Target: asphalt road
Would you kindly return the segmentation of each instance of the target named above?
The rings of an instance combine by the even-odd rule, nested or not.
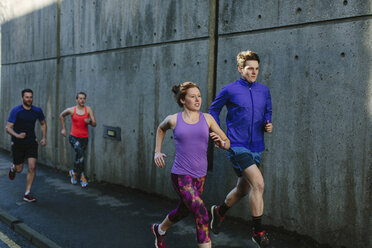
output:
[[[22,173],[17,175],[14,181],[8,180],[8,172],[11,161],[10,155],[0,151],[0,209],[21,221],[40,234],[53,241],[61,247],[97,248],[108,247],[113,248],[117,247],[148,248],[154,247],[154,239],[150,230],[151,224],[161,221],[169,211],[175,207],[176,202],[168,199],[119,186],[101,183],[91,183],[85,190],[78,185],[71,185],[66,172],[62,172],[41,165],[37,165],[37,175],[34,182],[32,193],[37,199],[37,203],[27,203],[22,200],[24,192],[27,166]],[[214,248],[244,248],[256,247],[250,240],[251,224],[240,220],[227,218],[222,227],[219,235],[210,234]],[[197,247],[195,225],[192,216],[189,216],[173,226],[167,233],[167,247],[174,248],[184,248]],[[283,231],[280,229],[270,228],[271,248],[309,248],[320,247],[310,239],[306,239],[295,234]]]
[[[21,248],[19,247],[26,248],[35,248],[35,246],[30,243],[31,242],[27,240],[22,236],[14,231],[8,226],[1,222],[0,223],[0,248]]]

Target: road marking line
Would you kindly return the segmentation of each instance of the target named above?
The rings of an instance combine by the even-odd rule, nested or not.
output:
[[[9,246],[7,247],[14,248],[22,248],[18,245],[12,240],[6,236],[6,235],[1,232],[0,233],[0,240],[1,240],[7,245]]]

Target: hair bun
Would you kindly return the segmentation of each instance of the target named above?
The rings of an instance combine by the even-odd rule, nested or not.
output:
[[[176,95],[179,93],[180,89],[180,85],[174,85],[172,88],[172,92]]]

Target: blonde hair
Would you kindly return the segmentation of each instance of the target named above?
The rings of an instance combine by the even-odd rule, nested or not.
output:
[[[198,88],[200,92],[200,89],[195,83],[191,82],[185,82],[183,83],[178,85],[174,85],[172,88],[172,92],[174,93],[174,96],[176,100],[178,105],[181,107],[183,107],[183,105],[181,101],[181,99],[184,100],[188,89],[193,88]]]
[[[245,66],[245,62],[249,60],[256,60],[259,64],[260,62],[260,60],[258,54],[252,51],[251,51],[247,50],[249,51],[244,51],[240,52],[237,56],[237,65],[242,68]]]

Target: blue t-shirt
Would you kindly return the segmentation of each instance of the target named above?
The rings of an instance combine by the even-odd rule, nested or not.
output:
[[[8,121],[9,122],[14,124],[13,129],[18,134],[23,132],[27,133],[24,139],[19,139],[13,136],[12,137],[12,142],[20,144],[25,144],[33,142],[36,140],[35,129],[35,123],[37,119],[41,122],[46,119],[40,107],[32,106],[30,110],[23,109],[23,105],[19,105],[12,109],[9,116]]]

